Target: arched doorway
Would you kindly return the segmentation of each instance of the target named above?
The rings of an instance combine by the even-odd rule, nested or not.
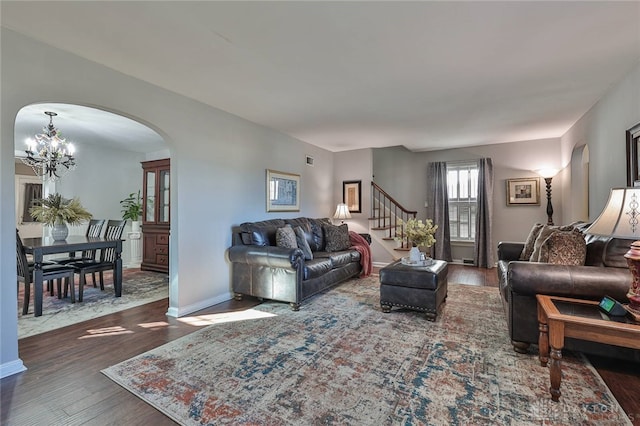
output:
[[[122,207],[120,202],[130,194],[142,191],[143,173],[141,162],[170,157],[170,149],[164,138],[155,130],[149,126],[125,116],[93,107],[63,103],[36,103],[24,107],[16,113],[14,151],[16,162],[16,227],[30,232],[33,225],[24,222],[24,208],[26,201],[24,182],[39,183],[44,187],[43,194],[58,192],[66,198],[78,198],[95,218],[122,219]],[[53,123],[62,136],[75,146],[76,168],[52,181],[37,176],[20,158],[25,155],[26,141],[42,131],[49,122],[48,110],[56,113]],[[136,267],[132,254],[135,242],[129,236],[130,222],[125,229],[122,259],[125,266]],[[86,225],[70,229],[70,233],[84,234]],[[42,236],[44,232],[35,230],[36,236]],[[26,233],[23,237],[33,236]]]
[[[568,216],[573,221],[579,220],[589,222],[589,149],[587,145],[582,145],[574,148],[571,159],[571,175],[570,190],[571,210]]]

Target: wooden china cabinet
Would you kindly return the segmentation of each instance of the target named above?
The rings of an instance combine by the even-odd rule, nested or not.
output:
[[[170,220],[170,159],[166,159],[142,162],[143,174],[143,221],[142,225],[143,239],[143,252],[141,270],[164,272],[169,273],[169,242]]]

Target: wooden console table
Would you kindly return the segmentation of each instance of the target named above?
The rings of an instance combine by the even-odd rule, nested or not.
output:
[[[553,401],[558,401],[560,396],[562,350],[564,346],[565,337],[609,344],[619,346],[640,349],[640,324],[629,317],[622,317],[620,321],[614,321],[598,309],[598,301],[583,300],[543,295],[537,295],[538,306],[539,336],[539,359],[542,366],[546,366],[549,360],[549,354],[551,359],[550,370],[550,392]]]

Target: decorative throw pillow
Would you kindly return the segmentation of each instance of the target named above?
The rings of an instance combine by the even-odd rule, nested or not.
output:
[[[285,226],[277,229],[276,234],[276,246],[280,247],[289,248],[298,248],[295,232],[289,224]]]
[[[541,247],[540,251],[539,262],[546,262],[551,264],[574,265],[584,265],[586,254],[586,243],[583,234],[575,230],[573,231],[555,231],[545,240]]]
[[[534,245],[534,249],[529,260],[533,262],[539,262],[540,253],[540,249],[545,240],[555,231],[572,231],[574,227],[570,226],[558,226],[544,225],[540,231],[538,236],[535,241]]]
[[[526,260],[526,261],[530,260],[532,254],[534,249],[534,245],[537,238],[540,232],[544,225],[541,223],[537,223],[533,225],[527,238],[523,249],[519,258],[519,260]]]
[[[323,224],[323,228],[325,240],[325,251],[332,252],[346,250],[350,247],[350,243],[347,224],[343,224],[339,226],[336,226],[328,224]]]
[[[305,260],[312,260],[313,256],[312,251],[308,242],[305,236],[304,230],[300,226],[296,226],[294,230],[296,237],[298,247],[302,250]]]

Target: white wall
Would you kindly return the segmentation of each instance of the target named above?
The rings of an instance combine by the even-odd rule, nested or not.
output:
[[[333,154],[335,158],[334,165],[334,186],[333,190],[334,194],[333,206],[334,210],[331,214],[335,212],[335,206],[339,203],[343,202],[343,181],[350,181],[361,180],[361,213],[351,213],[352,218],[345,221],[348,225],[350,230],[361,233],[369,230],[369,219],[371,208],[370,196],[371,190],[372,162],[372,149],[361,149],[359,150],[345,151]]]
[[[537,222],[547,223],[545,182],[540,178],[540,192],[541,202],[539,206],[506,206],[506,179],[538,177],[534,171],[546,167],[560,169],[560,139],[545,139],[445,150],[412,153],[401,147],[373,149],[375,183],[380,185],[395,198],[397,193],[404,201],[406,208],[418,211],[418,218],[424,218],[426,214],[425,203],[427,190],[426,167],[429,162],[466,160],[486,157],[492,158],[494,167],[494,184],[493,241],[495,248],[500,241],[524,241],[532,225]],[[555,223],[560,223],[562,216],[562,172],[552,180],[552,201]],[[454,260],[469,256],[468,249],[451,247]],[[405,166],[407,160],[410,167]],[[403,164],[402,159],[407,159]]]
[[[611,187],[626,187],[626,145],[625,132],[640,122],[640,63],[626,75],[619,83],[615,85],[561,138],[563,162],[568,162],[575,147],[586,144],[589,148],[589,216],[592,221],[600,214],[607,200]]]
[[[8,370],[19,370],[21,364],[17,352],[17,328],[14,238],[14,202],[4,202],[14,199],[13,131],[16,114],[23,106],[37,102],[61,102],[92,106],[126,116],[147,125],[159,133],[170,147],[172,167],[171,180],[172,221],[170,243],[170,313],[179,316],[230,298],[230,267],[226,258],[226,250],[231,242],[230,227],[241,222],[270,218],[303,216],[326,217],[333,213],[334,206],[333,154],[261,126],[25,37],[2,27],[1,40],[2,85],[0,187],[3,202],[0,208],[0,263],[2,289],[0,374],[6,375]],[[301,211],[292,213],[266,213],[265,172],[266,168],[301,174]],[[305,154],[315,157],[315,167],[305,165]]]

